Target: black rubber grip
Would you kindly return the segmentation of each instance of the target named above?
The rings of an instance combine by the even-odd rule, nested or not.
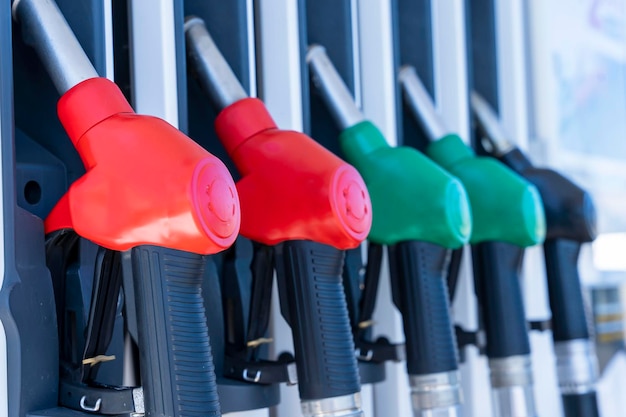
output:
[[[137,317],[141,376],[144,395],[146,416],[166,417],[221,416],[204,305],[201,290],[205,260],[203,256],[171,249],[151,246],[140,246],[131,250],[131,255]]]
[[[518,355],[526,355],[530,353],[530,347],[527,323],[519,279],[519,273],[524,252],[522,248],[511,244],[500,242],[488,242],[474,245],[472,249],[473,253],[474,275],[476,292],[480,306],[487,340],[486,354],[489,359],[503,358]]]
[[[462,263],[464,247],[453,250],[451,256],[448,269],[447,278],[447,285],[449,293],[449,299],[451,303],[455,300],[456,292]]]
[[[575,395],[562,395],[564,413],[564,417],[600,417],[596,391],[588,393]]]
[[[410,375],[420,375],[451,371],[458,369],[458,356],[456,340],[450,316],[450,309],[446,278],[450,255],[449,249],[428,242],[406,241],[388,247],[390,275],[394,303],[402,314],[405,337],[407,369]]]
[[[309,241],[287,241],[276,246],[276,267],[282,313],[292,329],[300,395],[301,400],[315,400],[351,394],[360,392],[360,384],[353,340],[341,275],[343,266],[344,252],[332,247]]]
[[[558,342],[576,339],[588,339],[590,335],[578,269],[578,258],[581,244],[575,241],[560,239],[555,240],[546,240],[544,244],[544,250],[550,307],[552,312],[552,327],[554,340]]]

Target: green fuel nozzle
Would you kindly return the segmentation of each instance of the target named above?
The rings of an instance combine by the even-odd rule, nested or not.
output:
[[[471,217],[466,193],[461,183],[418,151],[408,147],[391,147],[377,128],[364,117],[346,86],[321,46],[314,45],[309,48],[307,59],[314,83],[338,125],[343,130],[339,138],[341,148],[348,162],[355,166],[366,182],[372,202],[373,224],[368,238],[375,243],[390,244],[411,240],[425,241],[449,248],[456,248],[468,242],[471,231]]]
[[[519,284],[519,272],[525,247],[543,242],[546,232],[545,217],[539,192],[533,185],[494,158],[479,157],[455,134],[446,134],[431,98],[420,81],[412,67],[403,67],[398,74],[405,100],[431,141],[426,151],[427,155],[462,181],[468,193],[473,213],[474,229],[471,237],[474,272],[474,283],[481,310],[486,339],[485,353],[489,360],[494,415],[503,416],[515,415],[536,416],[533,392],[529,338],[522,294]]]
[[[462,414],[462,395],[458,372],[458,351],[450,313],[449,298],[445,278],[452,248],[458,248],[467,242],[471,233],[471,216],[468,198],[461,182],[415,149],[407,147],[391,147],[377,128],[365,118],[322,47],[313,45],[306,56],[314,83],[338,125],[343,130],[339,136],[340,145],[347,159],[359,170],[367,185],[372,202],[373,222],[369,236],[370,250],[382,244],[387,246],[389,274],[393,301],[402,316],[405,341],[405,358],[414,415],[458,416]],[[370,280],[366,279],[360,304],[364,306],[371,295],[368,290]],[[355,336],[357,346],[367,336],[357,330]],[[371,256],[368,260],[368,270],[373,261]],[[361,314],[360,320],[371,318]]]
[[[471,244],[489,241],[501,241],[524,247],[540,243],[545,239],[546,225],[542,202],[536,187],[493,158],[477,156],[457,135],[448,133],[435,109],[434,104],[412,67],[406,66],[399,71],[399,80],[403,88],[405,100],[431,141],[426,151],[427,155],[441,166],[460,179],[468,193],[473,217],[473,232],[470,240]],[[498,146],[501,152],[506,152],[508,142],[496,141],[493,146]]]

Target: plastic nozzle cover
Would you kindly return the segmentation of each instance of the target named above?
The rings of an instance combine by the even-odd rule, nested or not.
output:
[[[215,123],[216,132],[243,177],[237,184],[242,208],[241,235],[270,246],[288,240],[308,240],[329,245],[339,249],[353,248],[366,238],[371,228],[372,216],[372,206],[366,186],[356,169],[339,158],[307,136],[298,132],[278,129],[262,102],[258,99],[246,98],[226,107],[217,117]]]
[[[154,245],[201,254],[213,254],[233,244],[239,230],[240,210],[237,192],[233,179],[222,162],[162,119],[135,114],[117,86],[105,78],[92,78],[77,85],[62,96],[58,104],[59,118],[83,160],[87,173],[77,180],[52,211],[45,222],[46,232],[69,228],[74,229],[79,235],[107,248],[122,251],[141,245]]]
[[[430,144],[426,151],[427,155],[444,168],[460,179],[468,193],[473,217],[473,232],[470,240],[472,244],[489,241],[501,241],[524,247],[542,243],[546,234],[546,223],[540,194],[534,186],[495,159],[486,157],[479,157],[455,135],[448,135],[440,140]]]
[[[374,213],[374,217],[369,239],[375,242],[389,245],[408,240],[424,241],[450,248],[458,248],[469,240],[472,227],[469,203],[465,190],[461,182],[445,171],[415,149],[406,147],[390,147],[378,129],[371,123],[366,121],[344,130],[339,138],[342,149],[348,161],[355,166],[364,178],[370,192]]]
[[[472,92],[471,99],[472,107],[478,127],[484,139],[491,144],[491,152],[509,167],[537,187],[541,195],[546,216],[547,226],[547,239],[557,239],[562,238],[582,242],[592,241],[596,235],[596,211],[592,200],[589,194],[570,180],[559,173],[549,169],[534,167],[525,155],[509,141],[493,108],[477,92]]]
[[[595,206],[590,194],[570,180],[559,173],[550,169],[534,167],[522,152],[515,148],[499,158],[507,165],[537,187],[542,197],[547,223],[547,239],[566,239],[576,241],[581,243],[593,241],[597,234],[597,216]]]

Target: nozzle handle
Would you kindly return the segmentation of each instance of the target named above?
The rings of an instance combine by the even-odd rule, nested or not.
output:
[[[474,274],[476,291],[479,303],[482,309],[482,314],[487,339],[486,354],[489,359],[500,359],[513,356],[526,355],[530,354],[530,347],[527,323],[520,284],[519,272],[524,252],[523,248],[505,242],[487,242],[478,244],[473,247]]]
[[[575,241],[562,239],[548,239],[544,244],[544,250],[549,299],[552,312],[552,322],[553,338],[555,342],[565,341],[577,339],[589,339],[590,335],[578,269],[578,260],[581,244]]]
[[[450,314],[450,307],[445,275],[450,258],[450,250],[444,247],[426,242],[406,241],[388,247],[391,283],[394,303],[402,314],[405,338],[408,375],[422,375],[453,371],[458,369],[458,356],[456,339]]]
[[[399,69],[398,78],[404,93],[404,98],[419,124],[421,125],[426,135],[430,141],[436,141],[443,137],[451,132],[445,125],[441,117],[437,111],[433,100],[419,78],[414,67],[410,66],[404,66]]]
[[[50,76],[57,90],[61,95],[82,81],[92,78],[98,77],[98,73],[87,56],[55,2],[51,0],[14,0],[12,4],[12,11],[14,19],[21,23],[25,41],[35,49],[43,64]]]
[[[594,240],[596,233],[596,214],[594,205],[590,195],[571,181],[553,170],[533,167],[531,163],[519,149],[515,148],[499,158],[506,164],[536,186],[541,194],[547,221],[547,238],[544,244],[544,255],[552,318],[553,339],[557,342],[589,338],[590,334],[587,321],[578,268],[578,260],[581,244]]]
[[[203,277],[205,260],[203,256],[178,250],[146,245],[131,249],[131,257],[138,330],[141,378],[145,400],[145,415],[178,417],[187,416],[221,416],[208,330],[201,288]]]
[[[344,258],[344,252],[330,246],[310,241],[292,240],[275,245],[277,276],[281,308],[281,312],[292,329],[300,397],[302,401],[316,400],[353,394],[360,391],[360,385],[354,345],[344,291],[342,285],[342,270]]]
[[[198,17],[192,16],[186,18],[184,26],[188,58],[188,64],[195,73],[202,88],[219,110],[249,96],[212,39],[202,19]]]
[[[353,126],[365,120],[364,116],[356,104],[351,93],[326,53],[325,48],[319,45],[310,45],[305,59],[309,66],[313,83],[318,89],[322,97],[339,128],[343,130]]]

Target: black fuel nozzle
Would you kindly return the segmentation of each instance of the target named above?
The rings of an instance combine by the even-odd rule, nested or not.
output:
[[[501,125],[495,112],[484,99],[474,92],[471,97],[472,107],[484,148],[536,186],[541,195],[546,216],[546,239],[543,245],[552,321],[553,338],[557,360],[557,373],[565,411],[567,417],[598,416],[595,386],[598,376],[598,365],[588,323],[577,263],[582,244],[593,240],[596,235],[596,212],[591,196],[574,182],[554,170],[535,167],[522,151],[512,144]]]

